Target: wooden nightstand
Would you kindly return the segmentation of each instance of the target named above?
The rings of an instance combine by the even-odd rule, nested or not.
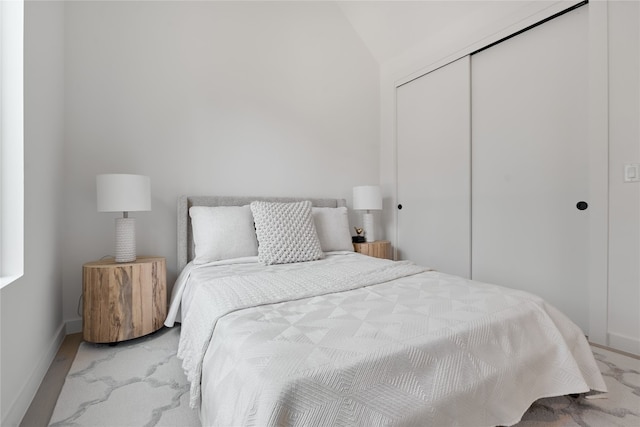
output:
[[[373,242],[357,243],[353,243],[355,252],[374,257],[386,259],[391,259],[391,246],[389,241],[375,241]]]
[[[166,260],[162,257],[138,257],[134,262],[117,263],[110,259],[83,264],[83,337],[85,341],[96,343],[112,343],[136,338],[153,332],[161,328],[166,317],[167,306],[166,285]]]

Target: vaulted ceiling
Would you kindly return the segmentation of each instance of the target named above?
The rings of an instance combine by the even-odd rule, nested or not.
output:
[[[483,0],[461,1],[456,0],[440,1],[421,0],[411,1],[389,1],[336,1],[338,5],[375,58],[382,63],[400,55],[412,48],[425,43],[437,43],[439,38],[452,36],[457,32],[482,27],[488,23],[502,19],[522,8],[527,7],[534,3],[543,3],[554,4],[558,1],[538,0],[515,0],[489,1]]]

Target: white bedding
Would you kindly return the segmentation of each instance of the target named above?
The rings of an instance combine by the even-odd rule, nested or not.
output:
[[[170,313],[182,301],[183,316],[179,354],[192,385],[192,403],[197,403],[202,388],[201,418],[204,425],[508,425],[517,422],[532,402],[541,397],[607,390],[582,332],[562,314],[535,295],[472,281],[400,263],[351,254],[330,256],[321,261],[265,267],[249,261],[187,270],[176,287]]]

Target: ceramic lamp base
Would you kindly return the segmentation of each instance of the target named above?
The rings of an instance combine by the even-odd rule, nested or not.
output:
[[[115,262],[131,262],[136,260],[135,228],[135,218],[116,218],[116,247]]]
[[[374,218],[372,212],[364,212],[363,215],[363,226],[365,237],[366,242],[372,242],[376,240],[374,224]]]

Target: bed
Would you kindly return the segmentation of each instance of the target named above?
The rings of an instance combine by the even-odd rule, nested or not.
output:
[[[583,333],[566,316],[537,296],[525,292],[469,280],[435,271],[406,261],[397,262],[364,256],[352,251],[345,200],[336,199],[260,198],[246,197],[181,197],[178,202],[178,262],[181,272],[173,291],[166,326],[182,322],[178,354],[191,385],[190,404],[199,410],[203,426],[254,425],[258,426],[293,425],[318,426],[446,425],[477,426],[511,425],[517,423],[532,403],[539,398],[572,394],[606,392],[606,387]]]

